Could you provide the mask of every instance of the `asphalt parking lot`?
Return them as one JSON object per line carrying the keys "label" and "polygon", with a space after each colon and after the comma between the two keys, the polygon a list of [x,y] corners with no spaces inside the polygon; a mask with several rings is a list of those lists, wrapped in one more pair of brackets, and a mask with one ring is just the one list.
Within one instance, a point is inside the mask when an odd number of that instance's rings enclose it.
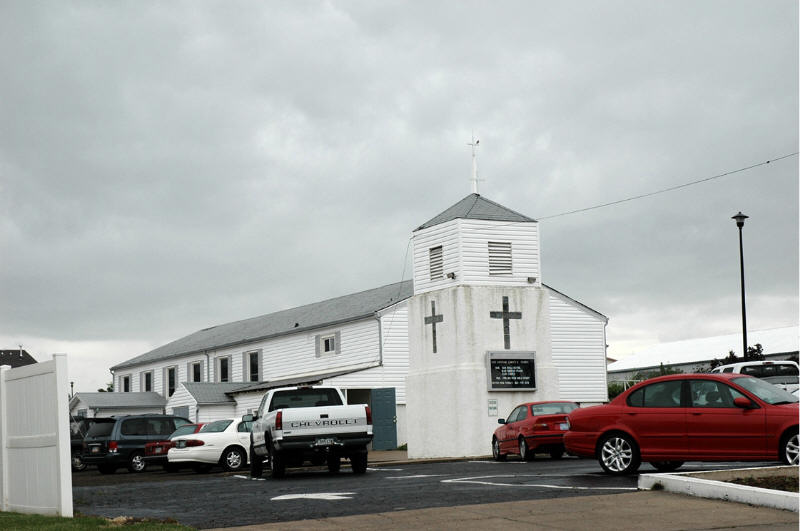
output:
{"label": "asphalt parking lot", "polygon": [[[285,480],[251,479],[247,473],[225,473],[199,474],[189,471],[172,474],[157,470],[140,474],[120,472],[112,476],[104,476],[92,470],[73,475],[74,508],[81,513],[111,517],[127,516],[163,519],[168,518],[199,528],[226,527],[307,519],[454,506],[595,495],[609,495],[636,492],[637,476],[613,477],[602,473],[594,460],[566,458],[561,460],[543,459],[530,462],[511,460],[501,463],[488,460],[401,464],[370,467],[366,475],[356,476],[345,466],[340,474],[332,475],[322,468],[290,470]],[[738,464],[690,463],[685,469],[735,468]],[[643,465],[641,472],[651,471],[649,465]]]}

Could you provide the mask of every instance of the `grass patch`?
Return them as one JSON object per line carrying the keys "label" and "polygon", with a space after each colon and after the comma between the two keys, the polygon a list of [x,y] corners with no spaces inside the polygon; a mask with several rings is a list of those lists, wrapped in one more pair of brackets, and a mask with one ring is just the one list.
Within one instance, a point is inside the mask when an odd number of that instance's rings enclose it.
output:
{"label": "grass patch", "polygon": [[60,531],[123,528],[127,531],[135,529],[144,530],[159,530],[170,531],[195,529],[170,520],[165,521],[128,517],[119,517],[114,519],[86,516],[76,514],[74,518],[69,518],[31,514],[25,514],[10,512],[0,512],[0,529],[7,530],[47,530]]}
{"label": "grass patch", "polygon": [[396,450],[403,451],[407,451],[407,444],[404,444],[397,447]]}

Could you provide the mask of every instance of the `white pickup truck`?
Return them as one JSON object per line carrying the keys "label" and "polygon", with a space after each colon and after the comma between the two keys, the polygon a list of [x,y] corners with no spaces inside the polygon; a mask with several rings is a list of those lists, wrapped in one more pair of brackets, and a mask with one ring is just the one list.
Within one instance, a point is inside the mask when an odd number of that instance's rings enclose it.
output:
{"label": "white pickup truck", "polygon": [[250,454],[251,477],[261,477],[266,459],[273,478],[284,477],[286,467],[299,467],[308,462],[313,465],[327,463],[330,473],[339,472],[342,457],[349,459],[353,472],[362,475],[367,468],[367,446],[373,437],[371,411],[367,405],[346,405],[342,392],[337,387],[309,386],[279,388],[268,391],[262,399],[257,413],[253,417]]}

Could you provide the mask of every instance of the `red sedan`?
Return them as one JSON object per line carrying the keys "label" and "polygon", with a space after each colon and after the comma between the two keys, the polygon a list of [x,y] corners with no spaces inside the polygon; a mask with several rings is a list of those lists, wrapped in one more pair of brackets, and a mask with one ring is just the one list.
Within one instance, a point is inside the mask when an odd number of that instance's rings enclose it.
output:
{"label": "red sedan", "polygon": [[653,378],[628,389],[608,404],[576,410],[569,415],[570,430],[564,437],[565,448],[574,455],[596,458],[607,473],[620,475],[634,473],[644,460],[662,472],[678,469],[686,461],[744,461],[781,460],[789,464],[798,465],[798,405],[796,397],[762,380],[744,375],[730,374],[682,374]]}
{"label": "red sedan", "polygon": [[169,449],[176,445],[171,439],[183,435],[187,435],[197,433],[203,425],[203,423],[197,423],[195,424],[186,424],[179,427],[171,434],[167,440],[146,443],[144,450],[145,455],[143,459],[149,464],[159,464],[163,465],[164,469],[168,471],[173,471],[178,468],[175,466],[171,466],[168,462],[167,454]]}
{"label": "red sedan", "polygon": [[498,419],[498,423],[502,425],[495,430],[492,439],[492,449],[494,460],[503,461],[508,454],[519,454],[523,460],[529,461],[533,459],[536,452],[546,452],[556,459],[562,457],[564,452],[563,436],[569,426],[567,416],[572,411],[579,407],[577,403],[564,401],[532,402],[519,405],[510,414],[507,419]]}

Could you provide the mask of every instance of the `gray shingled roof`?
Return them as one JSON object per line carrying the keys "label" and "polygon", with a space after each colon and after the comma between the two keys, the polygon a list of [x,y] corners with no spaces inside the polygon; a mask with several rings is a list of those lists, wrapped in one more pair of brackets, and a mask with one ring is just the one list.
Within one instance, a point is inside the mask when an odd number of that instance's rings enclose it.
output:
{"label": "gray shingled roof", "polygon": [[151,351],[111,367],[115,371],[145,363],[163,360],[256,341],[358,320],[373,316],[379,311],[408,298],[413,294],[412,281],[408,280],[295,308],[204,329],[157,348]]}
{"label": "gray shingled roof", "polygon": [[473,219],[497,221],[522,222],[535,222],[536,220],[523,215],[507,208],[483,197],[474,193],[469,195],[454,205],[417,228],[416,231],[434,226],[456,219]]}
{"label": "gray shingled roof", "polygon": [[227,394],[236,391],[240,388],[248,386],[252,384],[242,382],[234,383],[220,383],[198,382],[184,382],[183,385],[199,405],[206,405],[234,403],[234,400]]}
{"label": "gray shingled roof", "polygon": [[158,393],[154,392],[84,392],[75,394],[70,402],[72,403],[78,400],[82,401],[88,408],[129,408],[152,407],[159,407],[163,408],[166,404],[166,399]]}
{"label": "gray shingled roof", "polygon": [[321,384],[324,380],[369,369],[374,367],[363,367],[356,369],[347,369],[331,372],[319,374],[288,378],[280,380],[257,382],[246,384],[240,388],[236,389],[235,392],[267,391],[268,390],[283,387],[289,387],[305,385],[312,385]]}

